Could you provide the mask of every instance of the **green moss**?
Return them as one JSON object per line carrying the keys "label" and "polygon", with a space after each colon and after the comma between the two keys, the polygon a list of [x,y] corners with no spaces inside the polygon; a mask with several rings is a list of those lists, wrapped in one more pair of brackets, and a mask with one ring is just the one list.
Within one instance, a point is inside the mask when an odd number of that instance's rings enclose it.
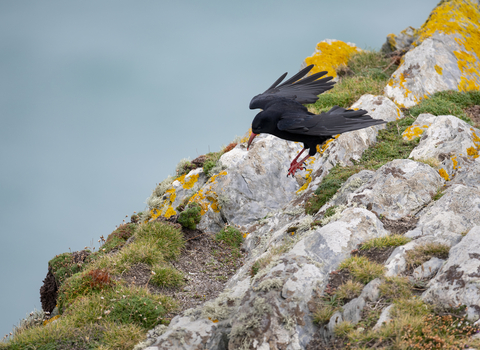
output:
{"label": "green moss", "polygon": [[209,177],[213,175],[212,173],[212,169],[216,167],[220,158],[223,153],[223,151],[218,151],[220,152],[211,152],[206,154],[206,158],[203,166],[203,170],[206,176]]}
{"label": "green moss", "polygon": [[480,104],[480,91],[473,91],[461,92],[453,90],[448,90],[436,93],[423,100],[417,105],[411,108],[410,111],[411,115],[415,117],[423,113],[429,113],[435,115],[453,115],[461,119],[470,124],[472,124],[471,119],[465,114],[464,109],[476,105]]}
{"label": "green moss", "polygon": [[215,239],[218,241],[222,241],[228,245],[228,246],[238,248],[240,247],[243,241],[243,236],[241,232],[236,227],[227,225],[220,232],[216,234]]}
{"label": "green moss", "polygon": [[201,218],[201,208],[199,204],[194,202],[187,206],[185,210],[181,212],[177,220],[183,227],[188,228],[193,230],[196,229],[196,225],[200,222]]}

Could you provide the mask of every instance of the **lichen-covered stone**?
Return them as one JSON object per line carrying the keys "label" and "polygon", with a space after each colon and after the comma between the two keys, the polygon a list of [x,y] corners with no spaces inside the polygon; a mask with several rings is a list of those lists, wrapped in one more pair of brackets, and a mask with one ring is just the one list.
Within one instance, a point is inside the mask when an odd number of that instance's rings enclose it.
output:
{"label": "lichen-covered stone", "polygon": [[442,179],[436,170],[425,164],[406,159],[392,161],[379,168],[372,179],[354,192],[351,196],[349,202],[364,206],[378,215],[383,215],[389,219],[399,219],[413,213],[431,201],[437,190],[443,183]]}
{"label": "lichen-covered stone", "polygon": [[453,247],[450,251],[448,259],[438,273],[436,277],[429,282],[428,288],[424,293],[422,297],[425,301],[447,308],[455,307],[461,304],[467,306],[466,312],[469,319],[476,322],[480,317],[480,226],[474,226],[467,234],[460,243]]}
{"label": "lichen-covered stone", "polygon": [[442,161],[447,157],[458,156],[468,156],[472,149],[477,150],[480,148],[480,131],[474,128],[462,120],[452,115],[434,117],[428,114],[421,114],[410,128],[410,130],[405,130],[404,136],[413,129],[418,128],[423,128],[424,130],[421,134],[420,142],[411,152],[410,157],[414,159],[421,159],[436,158]]}
{"label": "lichen-covered stone", "polygon": [[[361,98],[350,107],[353,109],[362,109],[367,110],[370,116],[375,119],[382,119],[389,122],[404,118],[404,114],[392,101],[392,100],[384,96],[377,96],[369,94],[361,96]],[[385,128],[384,124],[376,127],[379,128]]]}
{"label": "lichen-covered stone", "polygon": [[355,44],[348,42],[346,43],[342,41],[333,39],[327,39],[318,43],[312,56],[306,58],[301,67],[305,67],[314,63],[314,67],[309,74],[313,74],[322,71],[328,71],[328,76],[337,77],[336,69],[341,65],[346,65],[349,59],[353,54],[362,51]]}
{"label": "lichen-covered stone", "polygon": [[444,195],[430,206],[424,209],[417,224],[417,229],[422,232],[416,236],[430,236],[447,240],[453,244],[459,242],[463,234],[468,231],[475,225],[480,225],[480,189],[469,187],[462,185],[453,185],[445,191]]}
{"label": "lichen-covered stone", "polygon": [[393,34],[388,34],[386,42],[381,46],[381,51],[386,54],[396,51],[406,51],[410,49],[413,43],[417,39],[418,35],[416,28],[409,26],[397,35]]}
{"label": "lichen-covered stone", "polygon": [[412,276],[415,279],[429,279],[433,277],[441,267],[444,264],[445,260],[434,257],[431,259],[419,266],[413,271]]}
{"label": "lichen-covered stone", "polygon": [[452,89],[461,91],[474,90],[480,88],[480,67],[479,63],[480,51],[480,12],[478,6],[467,0],[453,0],[441,2],[432,12],[428,20],[418,31],[418,38],[414,43],[415,48],[406,53],[400,66],[392,76],[385,89],[386,95],[394,100],[397,105],[408,108],[413,106],[429,95],[439,91]]}

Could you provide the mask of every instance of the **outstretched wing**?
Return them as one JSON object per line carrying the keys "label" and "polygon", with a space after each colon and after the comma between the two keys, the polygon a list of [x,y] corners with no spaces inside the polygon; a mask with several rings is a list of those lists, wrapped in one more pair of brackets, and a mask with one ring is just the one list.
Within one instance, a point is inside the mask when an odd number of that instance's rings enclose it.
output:
{"label": "outstretched wing", "polygon": [[250,109],[254,109],[258,108],[265,109],[265,105],[273,99],[280,98],[284,98],[296,101],[302,104],[313,103],[318,99],[318,95],[332,88],[335,82],[331,81],[334,78],[330,77],[320,78],[327,74],[327,71],[316,73],[304,78],[310,71],[314,65],[310,65],[300,71],[282,84],[278,85],[286,77],[287,73],[284,74],[268,88],[265,92],[254,97],[250,103]]}
{"label": "outstretched wing", "polygon": [[310,115],[304,112],[294,111],[287,111],[283,113],[281,118],[277,124],[278,129],[292,133],[314,136],[330,136],[369,127],[369,126],[378,125],[386,123],[384,120],[371,118],[365,110],[349,110],[336,106],[327,112],[317,115]]}

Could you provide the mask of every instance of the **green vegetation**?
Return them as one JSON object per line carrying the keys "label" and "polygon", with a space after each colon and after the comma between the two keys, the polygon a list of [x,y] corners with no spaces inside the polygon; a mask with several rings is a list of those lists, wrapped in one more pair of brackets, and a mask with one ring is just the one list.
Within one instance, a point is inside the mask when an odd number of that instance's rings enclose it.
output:
{"label": "green vegetation", "polygon": [[403,245],[411,241],[411,239],[403,235],[397,234],[394,234],[386,236],[373,238],[363,243],[358,249],[365,250],[371,249],[373,248],[394,247]]}
{"label": "green vegetation", "polygon": [[178,177],[182,175],[188,174],[191,170],[195,169],[196,167],[190,160],[186,159],[183,159],[177,164],[176,169],[176,176]]}
{"label": "green vegetation", "polygon": [[415,119],[411,117],[406,117],[386,124],[386,129],[380,130],[377,137],[377,143],[366,150],[363,154],[360,160],[354,162],[354,165],[343,167],[337,164],[323,179],[322,182],[315,191],[314,195],[306,202],[305,209],[307,214],[314,215],[326,203],[332,198],[349,177],[357,173],[362,170],[376,170],[385,164],[396,159],[407,159],[414,147],[418,146],[419,138],[409,141],[404,141],[401,135],[408,127],[412,125]]}
{"label": "green vegetation", "polygon": [[370,261],[368,258],[360,256],[353,256],[348,258],[341,263],[339,267],[341,269],[347,269],[355,280],[363,284],[367,284],[369,282],[374,279],[382,276],[384,272],[384,266],[374,262]]}
{"label": "green vegetation", "polygon": [[449,90],[436,93],[423,100],[417,105],[410,109],[410,114],[415,117],[422,113],[430,113],[434,115],[453,115],[465,121],[470,124],[472,124],[471,120],[464,111],[465,109],[474,105],[480,105],[480,91],[473,91],[461,92],[452,90]]}
{"label": "green vegetation", "polygon": [[363,51],[352,56],[346,66],[341,66],[337,71],[339,79],[334,89],[328,91],[320,95],[318,101],[314,104],[307,106],[310,111],[314,113],[326,112],[336,105],[346,108],[348,108],[364,94],[381,95],[390,76],[397,68],[394,64],[389,67],[391,60],[385,57],[382,53],[374,51]]}
{"label": "green vegetation", "polygon": [[206,154],[206,158],[203,166],[203,170],[206,176],[209,177],[212,175],[212,169],[216,167],[220,158],[223,154],[224,152],[222,151],[218,151],[220,152],[211,152]]}
{"label": "green vegetation", "polygon": [[55,277],[57,285],[61,285],[66,279],[77,273],[81,271],[84,265],[75,261],[75,256],[71,253],[63,253],[50,260],[48,264],[50,269]]}
{"label": "green vegetation", "polygon": [[181,212],[177,220],[183,227],[188,228],[193,230],[196,229],[196,225],[200,222],[201,218],[201,208],[199,204],[194,202],[187,206],[185,210]]}
{"label": "green vegetation", "polygon": [[[151,222],[136,225],[132,224],[122,225],[108,237],[104,246],[111,243],[119,249],[113,254],[108,254],[106,249],[93,253],[85,252],[83,264],[75,263],[78,259],[78,253],[60,255],[51,260],[49,264],[60,277],[57,304],[60,315],[45,323],[37,322],[14,329],[14,335],[5,343],[0,343],[0,349],[53,349],[130,349],[145,337],[146,332],[158,324],[168,324],[167,314],[174,312],[178,307],[176,301],[170,297],[159,294],[152,294],[147,287],[136,287],[134,283],[130,283],[123,277],[140,264],[146,264],[153,272],[150,278],[151,284],[167,288],[179,288],[184,282],[182,274],[170,266],[168,262],[178,257],[184,245],[183,233],[171,224],[159,222]],[[134,238],[129,245],[124,244],[129,237]]]}
{"label": "green vegetation", "polygon": [[150,278],[150,283],[157,286],[170,288],[181,287],[184,283],[184,276],[177,270],[169,266],[165,266],[163,267],[156,267],[153,269],[154,275]]}
{"label": "green vegetation", "polygon": [[353,299],[359,296],[361,293],[364,286],[363,284],[355,281],[349,280],[348,281],[339,286],[336,291],[335,294],[339,299]]}
{"label": "green vegetation", "polygon": [[479,327],[473,325],[458,313],[462,309],[444,310],[435,310],[429,305],[424,303],[420,298],[410,296],[392,300],[394,305],[391,311],[392,321],[385,323],[377,330],[367,329],[363,320],[355,326],[343,321],[334,328],[335,335],[343,340],[345,346],[349,349],[369,349],[373,348],[390,349],[454,349],[459,350],[471,346],[479,345],[480,341],[468,339],[478,331]]}
{"label": "green vegetation", "polygon": [[218,241],[222,241],[226,244],[231,247],[240,248],[241,245],[243,241],[243,236],[241,232],[237,228],[233,226],[227,225],[218,233],[216,235],[215,239]]}
{"label": "green vegetation", "polygon": [[406,251],[406,260],[407,266],[411,269],[413,269],[434,257],[442,259],[447,259],[449,254],[450,246],[440,243],[431,242],[416,246],[414,249]]}
{"label": "green vegetation", "polygon": [[412,287],[407,277],[386,277],[382,284],[379,286],[380,291],[380,295],[388,302],[392,302],[396,300],[402,299],[408,299],[412,297]]}

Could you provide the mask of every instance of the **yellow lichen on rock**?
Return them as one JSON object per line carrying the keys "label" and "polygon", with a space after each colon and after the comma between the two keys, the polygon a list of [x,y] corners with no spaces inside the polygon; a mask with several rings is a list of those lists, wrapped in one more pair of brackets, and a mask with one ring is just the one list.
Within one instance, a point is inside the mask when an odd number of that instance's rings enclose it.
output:
{"label": "yellow lichen on rock", "polygon": [[442,75],[443,73],[443,69],[444,68],[440,67],[437,63],[434,67],[436,71],[439,75]]}
{"label": "yellow lichen on rock", "polygon": [[432,11],[429,18],[418,31],[419,35],[416,43],[417,45],[427,38],[432,36],[436,32],[451,35],[455,35],[455,41],[466,50],[454,51],[457,61],[458,67],[462,73],[462,77],[457,89],[464,91],[479,89],[480,69],[478,62],[480,55],[480,12],[475,4],[469,0],[453,0],[443,2]]}
{"label": "yellow lichen on rock", "polygon": [[362,51],[352,44],[337,40],[329,40],[327,41],[323,41],[317,44],[315,53],[311,56],[306,58],[305,62],[307,66],[313,64],[315,65],[309,74],[313,74],[322,71],[328,71],[328,76],[337,77],[336,68],[343,64],[346,65],[349,59],[353,54]]}
{"label": "yellow lichen on rock", "polygon": [[183,188],[186,189],[191,189],[198,180],[199,176],[199,174],[193,174],[195,175],[191,175],[183,184]]}
{"label": "yellow lichen on rock", "polygon": [[405,130],[402,135],[403,139],[410,141],[422,135],[424,131],[428,126],[424,125],[423,128],[416,125],[412,125]]}
{"label": "yellow lichen on rock", "polygon": [[448,174],[446,170],[442,168],[439,171],[440,176],[446,180],[447,181],[451,180],[450,179]]}
{"label": "yellow lichen on rock", "polygon": [[218,202],[218,195],[212,190],[212,186],[216,181],[219,176],[223,176],[227,175],[227,171],[223,171],[218,174],[211,177],[201,190],[200,190],[191,197],[188,203],[194,202],[200,205],[201,209],[201,215],[204,215],[210,207],[214,212],[219,212],[220,208]]}

